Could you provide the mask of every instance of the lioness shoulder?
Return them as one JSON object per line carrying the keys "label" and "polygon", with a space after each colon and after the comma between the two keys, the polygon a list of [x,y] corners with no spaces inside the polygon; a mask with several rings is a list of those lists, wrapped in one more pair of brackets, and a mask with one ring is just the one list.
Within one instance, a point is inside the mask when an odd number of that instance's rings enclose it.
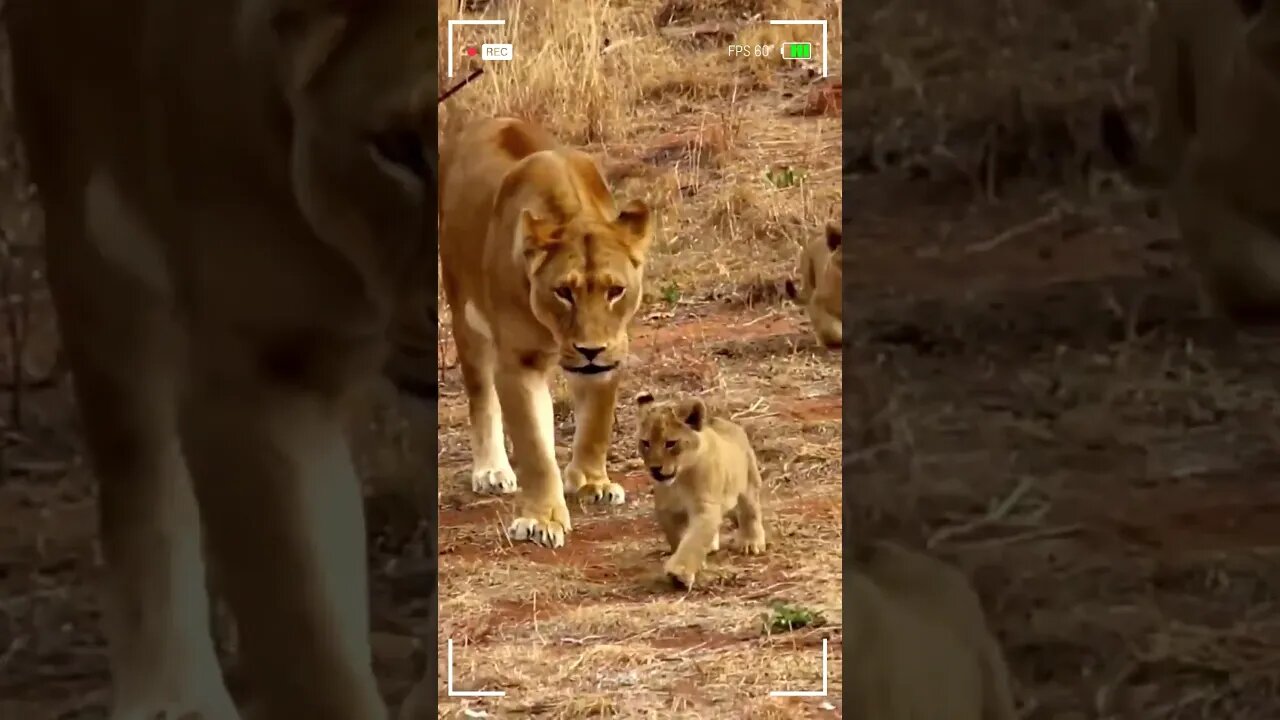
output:
{"label": "lioness shoulder", "polygon": [[737,547],[746,554],[763,553],[766,543],[761,513],[761,474],[746,431],[728,419],[711,415],[703,399],[688,396],[660,402],[646,391],[635,398],[639,410],[638,429],[638,450],[654,483],[655,515],[673,553],[663,568],[670,579],[678,585],[690,587],[709,553],[719,550],[719,530],[725,516],[732,518],[737,526]]}
{"label": "lioness shoulder", "polygon": [[786,292],[791,299],[803,305],[810,320],[812,329],[819,342],[828,347],[840,347],[842,340],[842,228],[838,223],[828,222],[821,237],[812,239],[802,244],[799,254],[798,267],[799,287],[791,280],[786,281]]}
{"label": "lioness shoulder", "polygon": [[1280,201],[1273,189],[1280,180],[1280,146],[1273,129],[1280,116],[1280,98],[1274,90],[1280,85],[1280,9],[1273,3],[1170,0],[1160,3],[1149,33],[1149,73],[1154,87],[1156,121],[1152,138],[1145,148],[1136,141],[1123,114],[1114,105],[1104,108],[1101,118],[1102,143],[1124,172],[1139,185],[1165,189],[1193,267],[1199,276],[1202,311],[1216,311],[1234,319],[1275,321],[1280,313],[1280,219]]}
{"label": "lioness shoulder", "polygon": [[950,720],[1012,720],[1016,717],[1004,657],[988,629],[979,598],[962,572],[933,557],[885,541],[858,546],[846,592],[852,591],[851,645],[853,660],[853,676],[846,676],[847,701],[852,704],[853,716],[889,720],[913,720],[917,718],[946,718]]}

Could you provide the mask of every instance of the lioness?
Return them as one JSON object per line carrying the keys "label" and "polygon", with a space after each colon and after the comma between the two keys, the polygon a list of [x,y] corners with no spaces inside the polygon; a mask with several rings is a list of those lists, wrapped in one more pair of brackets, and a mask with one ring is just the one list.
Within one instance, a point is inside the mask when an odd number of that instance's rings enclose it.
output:
{"label": "lioness", "polygon": [[429,215],[436,13],[421,0],[198,0],[8,0],[4,16],[11,45],[17,119],[45,217],[48,275],[99,491],[101,544],[105,565],[104,625],[110,643],[114,720],[240,717],[224,685],[210,636],[203,547],[237,620],[241,666],[262,719],[375,720],[387,717],[371,669],[362,497],[345,441],[343,407],[351,391],[380,368],[392,311],[415,283],[430,283]]}
{"label": "lioness", "polygon": [[705,402],[693,396],[658,403],[651,392],[642,392],[634,399],[640,411],[638,425],[638,450],[654,482],[655,514],[672,552],[664,566],[665,573],[677,586],[691,587],[708,554],[719,549],[719,531],[725,517],[732,517],[737,527],[737,548],[747,554],[763,553],[767,547],[761,512],[761,476],[754,451],[744,430],[730,420],[709,415]]}
{"label": "lioness", "polygon": [[1240,321],[1275,319],[1280,307],[1280,196],[1274,191],[1280,178],[1280,143],[1276,142],[1275,125],[1280,119],[1280,10],[1274,2],[1227,2],[1219,0],[1167,0],[1159,4],[1149,41],[1149,60],[1157,107],[1157,121],[1150,147],[1138,148],[1121,113],[1114,106],[1104,109],[1102,121],[1103,144],[1136,183],[1166,187],[1193,265],[1201,278],[1200,298],[1203,311],[1219,311]]}
{"label": "lioness", "polygon": [[[609,479],[606,467],[621,368],[628,351],[628,326],[641,302],[643,270],[653,231],[649,207],[637,199],[618,208],[594,161],[584,153],[561,146],[545,131],[517,119],[499,118],[473,123],[445,142],[441,155],[440,256],[444,293],[451,309],[453,334],[469,403],[474,491],[507,493],[519,490],[517,516],[507,529],[511,539],[561,547],[571,526],[565,498],[566,489],[594,502],[620,504],[626,499],[623,488]],[[557,364],[565,373],[574,397],[576,422],[572,457],[562,477],[555,458],[553,410],[547,376]],[[510,435],[519,467],[518,485],[504,446],[504,428]]]}
{"label": "lioness", "polygon": [[805,307],[814,333],[818,340],[828,348],[839,348],[842,342],[842,226],[830,221],[825,228],[824,236],[805,243],[801,246],[798,268],[799,288],[789,278],[784,287],[788,296]]}
{"label": "lioness", "polygon": [[857,545],[845,590],[852,593],[853,620],[846,628],[846,647],[852,656],[852,676],[846,676],[846,702],[852,717],[882,720],[1012,720],[1017,717],[1009,685],[1008,670],[998,644],[988,631],[980,600],[960,570],[929,556],[885,541]]}

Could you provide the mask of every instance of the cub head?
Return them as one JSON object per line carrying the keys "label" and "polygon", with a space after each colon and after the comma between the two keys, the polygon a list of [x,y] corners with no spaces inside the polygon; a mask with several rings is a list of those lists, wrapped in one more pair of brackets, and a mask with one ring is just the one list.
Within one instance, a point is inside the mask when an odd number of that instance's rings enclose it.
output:
{"label": "cub head", "polygon": [[833,222],[827,222],[824,237],[807,243],[801,248],[799,262],[799,289],[792,280],[786,280],[785,289],[789,298],[804,305],[817,339],[826,347],[837,348],[842,344],[842,226]]}
{"label": "cub head", "polygon": [[559,364],[571,376],[609,378],[625,359],[629,348],[628,328],[641,302],[644,263],[652,234],[651,210],[645,203],[636,200],[625,205],[615,219],[605,220],[584,213],[563,223],[539,217],[522,209],[517,228],[524,254],[530,287],[530,303],[534,316],[552,333],[559,347]]}
{"label": "cub head", "polygon": [[638,449],[652,479],[661,486],[670,484],[685,466],[695,458],[702,445],[701,433],[707,419],[707,409],[703,401],[697,398],[684,398],[670,401],[658,402],[651,393],[645,392],[636,396],[635,401],[639,409],[638,436]]}
{"label": "cub head", "polygon": [[312,230],[356,266],[373,290],[381,292],[400,279],[414,258],[424,265],[429,236],[425,213],[428,185],[434,186],[436,169],[430,165],[434,140],[432,77],[436,56],[436,13],[430,4],[417,0],[244,0],[240,31],[250,68],[270,68],[262,79],[271,86],[270,108],[279,111],[280,152],[286,157],[292,193]]}

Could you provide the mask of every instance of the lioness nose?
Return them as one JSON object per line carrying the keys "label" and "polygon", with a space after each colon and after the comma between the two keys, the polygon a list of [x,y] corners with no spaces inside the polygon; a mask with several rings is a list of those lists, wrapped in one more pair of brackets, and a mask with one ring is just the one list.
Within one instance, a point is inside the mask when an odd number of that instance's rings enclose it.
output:
{"label": "lioness nose", "polygon": [[575,345],[575,349],[589,362],[593,360],[606,349],[603,347],[594,347]]}

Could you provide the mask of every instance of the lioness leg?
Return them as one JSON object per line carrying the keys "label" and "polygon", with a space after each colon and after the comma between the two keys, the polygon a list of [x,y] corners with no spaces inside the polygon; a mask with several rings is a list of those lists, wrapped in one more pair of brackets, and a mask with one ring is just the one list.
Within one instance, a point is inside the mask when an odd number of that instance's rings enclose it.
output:
{"label": "lioness leg", "polygon": [[506,451],[501,410],[495,383],[496,355],[488,323],[469,302],[464,304],[461,312],[454,310],[452,326],[469,407],[470,439],[473,462],[472,477],[473,492],[489,494],[507,494],[517,491],[517,481]]}
{"label": "lioness leg", "polygon": [[119,198],[98,193],[89,203],[93,207],[112,206],[111,218],[91,219],[92,245],[74,224],[80,218],[56,196],[56,185],[49,183],[45,194],[49,280],[59,312],[59,324],[83,422],[89,460],[99,488],[99,529],[105,566],[104,629],[110,646],[114,720],[150,720],[156,716],[181,717],[193,711],[206,720],[233,720],[239,716],[224,685],[212,642],[199,516],[178,441],[176,425],[176,373],[179,336],[160,297],[100,254],[98,246],[146,248],[145,232],[120,223]]}
{"label": "lioness leg", "polygon": [[522,358],[503,358],[497,373],[496,384],[504,425],[510,433],[516,458],[519,493],[517,497],[518,514],[508,528],[508,537],[518,541],[530,541],[550,547],[562,547],[565,541],[565,533],[572,528],[555,455],[553,403],[547,381],[548,368],[541,360]]}
{"label": "lioness leg", "polygon": [[625,489],[610,480],[607,473],[607,455],[612,437],[619,380],[618,373],[614,371],[604,381],[591,378],[569,377],[569,383],[575,402],[575,429],[572,458],[564,473],[565,490],[593,503],[618,505],[625,502]]}
{"label": "lioness leg", "polygon": [[[345,441],[340,399],[356,374],[354,355],[363,355],[363,348],[321,338],[308,351],[274,336],[279,345],[248,342],[236,333],[209,333],[193,339],[191,383],[181,412],[180,429],[208,537],[208,550],[238,625],[242,666],[261,719],[379,720],[387,716],[371,673],[364,526],[360,490]],[[319,373],[336,370],[334,374],[317,379]]]}
{"label": "lioness leg", "polygon": [[1274,323],[1280,320],[1280,237],[1242,215],[1223,200],[1209,179],[1198,175],[1193,154],[1191,169],[1174,185],[1173,194],[1180,230],[1194,268],[1200,280],[1199,294],[1202,313],[1217,312],[1241,322],[1258,323]]}

